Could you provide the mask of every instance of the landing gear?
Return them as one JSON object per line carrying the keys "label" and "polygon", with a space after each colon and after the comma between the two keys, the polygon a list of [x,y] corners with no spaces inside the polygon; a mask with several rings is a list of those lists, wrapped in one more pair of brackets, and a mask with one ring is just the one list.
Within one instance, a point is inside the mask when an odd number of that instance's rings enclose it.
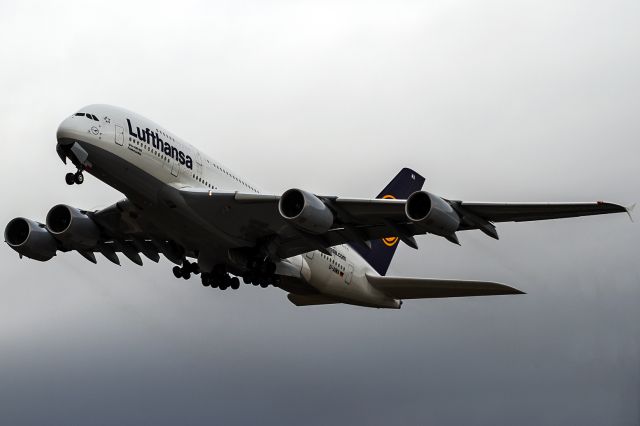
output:
{"label": "landing gear", "polygon": [[[245,284],[251,284],[265,288],[271,285],[277,285],[278,281],[278,277],[274,275],[276,267],[272,262],[262,262],[253,268],[242,276],[233,276],[228,273],[225,264],[220,264],[216,265],[211,272],[201,272],[201,282],[204,287],[218,288],[221,290],[231,289],[236,290],[240,288],[240,277]],[[176,278],[182,278],[186,280],[190,278],[192,274],[199,274],[200,272],[198,264],[184,260],[182,266],[174,266],[172,270],[173,274]]]}
{"label": "landing gear", "polygon": [[197,263],[192,263],[187,260],[183,260],[183,267],[174,266],[172,270],[173,273],[176,278],[182,278],[186,280],[190,279],[192,273],[197,274],[200,272]]}
{"label": "landing gear", "polygon": [[182,268],[181,268],[178,266],[174,266],[172,269],[173,275],[174,273],[175,278],[181,278],[182,276]]}
{"label": "landing gear", "polygon": [[226,273],[221,274],[214,272],[212,273],[203,273],[201,277],[202,282],[203,286],[209,286],[212,288],[218,288],[221,290],[225,290],[229,288],[236,290],[240,288],[240,281],[238,277],[232,277]]}
{"label": "landing gear", "polygon": [[238,277],[234,277],[229,281],[231,281],[230,285],[232,289],[236,290],[239,289],[240,285],[240,282]]}
{"label": "landing gear", "polygon": [[277,285],[277,278],[275,274],[276,268],[275,263],[268,261],[264,261],[262,262],[257,262],[251,270],[242,277],[244,284],[252,284],[255,286],[259,286],[266,289],[269,285]]}
{"label": "landing gear", "polygon": [[65,180],[68,186],[69,185],[73,185],[75,182],[75,175],[72,173],[67,173],[65,176]]}
{"label": "landing gear", "polygon": [[75,174],[73,173],[67,173],[65,176],[65,182],[69,185],[77,184],[78,185],[82,184],[84,181],[84,177],[82,171],[83,170],[78,170]]}
{"label": "landing gear", "polygon": [[81,185],[84,181],[84,177],[82,172],[80,171],[78,171],[74,176],[74,183],[78,185]]}

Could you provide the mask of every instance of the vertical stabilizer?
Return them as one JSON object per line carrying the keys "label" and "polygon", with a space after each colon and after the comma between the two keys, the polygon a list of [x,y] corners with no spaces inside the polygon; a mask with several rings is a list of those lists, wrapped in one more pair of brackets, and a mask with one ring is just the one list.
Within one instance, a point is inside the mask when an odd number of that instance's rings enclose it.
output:
{"label": "vertical stabilizer", "polygon": [[[371,250],[356,244],[350,246],[377,271],[383,277],[386,273],[399,243],[399,238],[392,236],[381,239],[371,240]],[[380,193],[376,198],[407,199],[412,193],[421,189],[426,179],[410,168],[403,168],[387,186]]]}

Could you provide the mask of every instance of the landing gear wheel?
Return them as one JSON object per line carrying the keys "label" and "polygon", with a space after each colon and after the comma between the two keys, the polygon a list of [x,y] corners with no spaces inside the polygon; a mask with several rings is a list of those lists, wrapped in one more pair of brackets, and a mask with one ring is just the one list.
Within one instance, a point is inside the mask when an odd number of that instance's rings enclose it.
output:
{"label": "landing gear wheel", "polygon": [[187,271],[183,271],[182,278],[186,280],[190,279],[191,275],[191,273]]}
{"label": "landing gear wheel", "polygon": [[74,176],[74,183],[78,184],[79,185],[83,183],[84,181],[84,177],[82,173],[83,172],[77,172]]}
{"label": "landing gear wheel", "polygon": [[65,176],[65,180],[68,186],[69,185],[73,185],[75,182],[75,175],[72,173],[67,173]]}
{"label": "landing gear wheel", "polygon": [[210,280],[208,274],[203,274],[201,277],[201,279],[202,285],[206,287],[210,285]]}
{"label": "landing gear wheel", "polygon": [[235,290],[239,289],[240,285],[240,282],[238,277],[233,277],[231,280],[231,285],[230,283],[231,288]]}
{"label": "landing gear wheel", "polygon": [[180,267],[178,266],[174,266],[172,269],[172,271],[175,277],[177,278],[181,278],[182,276],[182,271]]}

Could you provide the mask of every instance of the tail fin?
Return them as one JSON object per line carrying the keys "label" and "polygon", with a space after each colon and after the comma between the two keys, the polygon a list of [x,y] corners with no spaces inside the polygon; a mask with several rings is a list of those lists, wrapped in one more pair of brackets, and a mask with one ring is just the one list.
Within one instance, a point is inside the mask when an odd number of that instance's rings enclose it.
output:
{"label": "tail fin", "polygon": [[[371,250],[359,245],[350,246],[381,275],[385,275],[397,248],[399,240],[397,237],[392,236],[371,241]],[[376,198],[383,198],[406,199],[414,192],[420,190],[426,179],[416,172],[404,167]]]}

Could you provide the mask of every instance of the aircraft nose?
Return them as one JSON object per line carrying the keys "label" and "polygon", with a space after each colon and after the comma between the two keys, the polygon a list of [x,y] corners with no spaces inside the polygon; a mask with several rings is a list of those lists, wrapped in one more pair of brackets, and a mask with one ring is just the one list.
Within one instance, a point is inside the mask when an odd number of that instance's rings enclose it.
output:
{"label": "aircraft nose", "polygon": [[57,130],[56,134],[57,144],[64,146],[73,144],[74,138],[79,134],[77,126],[73,117],[69,117],[60,123]]}

